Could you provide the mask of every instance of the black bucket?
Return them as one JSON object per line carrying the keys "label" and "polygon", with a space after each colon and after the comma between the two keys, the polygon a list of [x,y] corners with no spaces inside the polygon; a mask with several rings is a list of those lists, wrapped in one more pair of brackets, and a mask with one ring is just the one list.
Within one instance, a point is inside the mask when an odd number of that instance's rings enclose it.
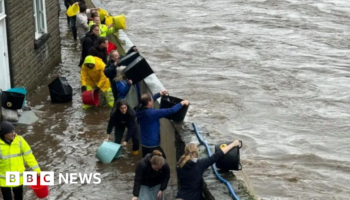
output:
{"label": "black bucket", "polygon": [[132,62],[137,58],[140,56],[139,52],[134,52],[132,53],[131,53],[125,56],[121,59],[119,60],[118,65],[119,66],[126,66],[130,64]]}
{"label": "black bucket", "polygon": [[2,91],[1,100],[1,106],[7,109],[16,110],[21,109],[25,100],[25,95],[20,93],[6,91]]}
{"label": "black bucket", "polygon": [[[184,100],[175,97],[169,96],[162,96],[160,105],[160,109],[169,108],[170,108],[179,103]],[[184,119],[187,113],[188,107],[190,106],[183,106],[178,112],[167,117],[165,118],[172,120],[176,122],[182,122]]]}
{"label": "black bucket", "polygon": [[142,56],[140,56],[137,58],[126,67],[123,71],[127,78],[132,80],[134,85],[141,81],[145,78],[154,73],[152,69],[147,62]]}
{"label": "black bucket", "polygon": [[58,77],[48,85],[50,93],[51,101],[55,103],[66,103],[72,101],[73,92],[72,88],[67,81],[65,77]]}
{"label": "black bucket", "polygon": [[[228,152],[220,159],[216,162],[216,167],[219,169],[226,171],[231,170],[235,170],[237,171],[242,170],[242,166],[240,162],[240,153],[239,151],[242,146],[242,141],[240,141],[241,143],[240,147],[235,147],[233,148]],[[223,146],[231,144],[233,142],[229,142],[227,143],[222,143],[215,146],[215,152],[218,152],[220,149],[223,144]]]}

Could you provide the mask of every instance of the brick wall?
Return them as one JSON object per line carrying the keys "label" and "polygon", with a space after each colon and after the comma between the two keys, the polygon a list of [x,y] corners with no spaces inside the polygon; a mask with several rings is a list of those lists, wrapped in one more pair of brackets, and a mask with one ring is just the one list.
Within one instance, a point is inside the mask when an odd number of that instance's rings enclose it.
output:
{"label": "brick wall", "polygon": [[12,82],[14,87],[24,86],[28,92],[32,92],[47,76],[51,72],[54,67],[58,65],[61,60],[60,33],[59,30],[59,18],[58,14],[60,8],[57,0],[45,0],[46,8],[46,17],[48,29],[50,36],[48,40],[39,49],[34,49],[35,29],[33,13],[34,13],[33,0],[6,0],[5,5],[7,17],[9,45],[10,59],[10,69],[12,73]]}

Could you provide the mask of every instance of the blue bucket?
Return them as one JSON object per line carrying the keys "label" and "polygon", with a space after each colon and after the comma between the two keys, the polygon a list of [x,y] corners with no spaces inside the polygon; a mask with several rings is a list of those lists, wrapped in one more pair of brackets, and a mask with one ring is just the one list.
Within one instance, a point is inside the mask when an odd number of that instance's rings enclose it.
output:
{"label": "blue bucket", "polygon": [[[20,87],[16,88],[12,88],[6,91],[11,92],[19,93],[25,95],[27,94],[27,93],[26,89],[23,87]],[[23,106],[25,106],[26,98],[25,99],[23,102]]]}
{"label": "blue bucket", "polygon": [[99,148],[96,155],[99,160],[100,161],[105,164],[107,163],[111,163],[111,162],[114,158],[118,158],[121,154],[121,149],[122,151],[121,145],[113,142],[103,142],[101,146]]}

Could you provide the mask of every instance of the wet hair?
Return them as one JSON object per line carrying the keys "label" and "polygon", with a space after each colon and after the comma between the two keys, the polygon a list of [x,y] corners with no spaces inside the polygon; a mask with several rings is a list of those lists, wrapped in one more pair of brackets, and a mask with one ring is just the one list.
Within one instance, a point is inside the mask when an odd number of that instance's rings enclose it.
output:
{"label": "wet hair", "polygon": [[180,157],[179,163],[179,167],[182,168],[189,160],[194,158],[198,158],[198,150],[196,145],[192,143],[191,143],[187,145],[186,145],[185,149],[185,153]]}
{"label": "wet hair", "polygon": [[152,96],[150,94],[146,93],[147,94],[142,94],[140,101],[141,101],[141,106],[143,107],[147,106],[149,101],[152,101]]}
{"label": "wet hair", "polygon": [[94,24],[92,25],[91,25],[90,29],[90,33],[92,33],[92,32],[96,27],[100,27],[99,26]]}
{"label": "wet hair", "polygon": [[79,4],[80,13],[84,13],[87,9],[87,8],[86,4],[85,4],[81,2]]}
{"label": "wet hair", "polygon": [[125,66],[121,66],[117,68],[117,74],[114,80],[117,81],[127,80],[127,78],[123,71],[126,67]]}
{"label": "wet hair", "polygon": [[152,165],[161,166],[163,166],[165,162],[165,160],[162,154],[159,150],[154,150],[152,154],[151,160],[150,160]]}

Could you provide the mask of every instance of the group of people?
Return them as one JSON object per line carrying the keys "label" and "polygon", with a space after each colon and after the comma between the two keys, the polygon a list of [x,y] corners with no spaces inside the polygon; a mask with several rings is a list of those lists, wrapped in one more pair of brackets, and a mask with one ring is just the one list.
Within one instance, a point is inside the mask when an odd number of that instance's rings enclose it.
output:
{"label": "group of people", "polygon": [[[142,152],[142,158],[136,165],[132,200],[164,200],[164,192],[167,188],[170,177],[170,168],[166,160],[166,156],[161,146],[160,135],[160,119],[176,113],[184,106],[188,106],[189,102],[185,100],[168,109],[153,109],[153,103],[160,97],[169,94],[166,90],[161,91],[153,96],[147,93],[141,95],[139,105],[133,108],[128,104],[126,97],[133,82],[127,78],[123,72],[124,66],[119,66],[118,62],[122,59],[117,50],[111,51],[108,58],[107,51],[108,40],[105,36],[115,31],[113,27],[108,27],[102,23],[95,9],[87,9],[84,0],[64,0],[67,8],[75,3],[79,3],[80,13],[76,16],[67,18],[71,27],[74,39],[79,38],[82,47],[81,67],[81,92],[93,90],[103,92],[109,105],[112,109],[109,118],[106,141],[110,141],[110,135],[114,127],[114,142],[126,147],[130,139],[132,139],[132,154],[138,156],[141,142]],[[27,142],[15,132],[15,128],[10,122],[4,121],[0,125],[0,186],[4,200],[12,200],[12,191],[16,200],[23,200],[23,180],[21,176],[19,186],[9,186],[5,185],[6,171],[17,171],[21,173],[25,170],[24,162],[40,175],[41,170]],[[201,184],[202,176],[205,170],[216,162],[233,148],[241,144],[236,140],[208,158],[199,159],[199,153],[196,144],[188,144],[176,167],[179,184],[179,189],[176,198],[180,200],[204,200]],[[134,45],[126,54],[139,50]],[[126,128],[127,130],[126,137],[122,141]],[[86,110],[90,105],[83,105]],[[88,14],[92,15],[89,21]]]}

